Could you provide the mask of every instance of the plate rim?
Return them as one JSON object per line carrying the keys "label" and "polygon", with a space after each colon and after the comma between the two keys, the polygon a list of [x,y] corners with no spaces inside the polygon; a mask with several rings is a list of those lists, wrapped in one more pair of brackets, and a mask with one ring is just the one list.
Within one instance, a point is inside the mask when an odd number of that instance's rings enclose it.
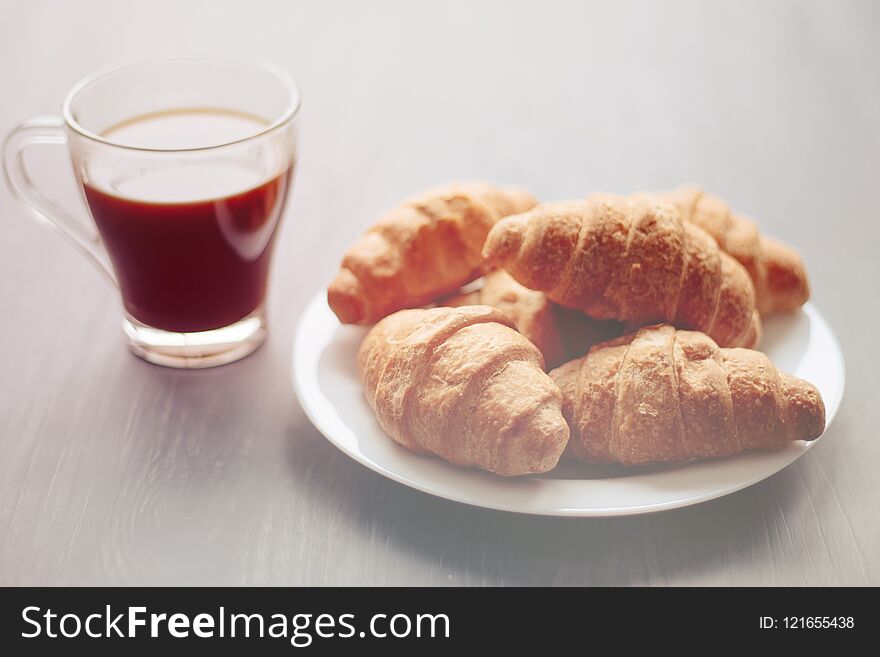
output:
{"label": "plate rim", "polygon": [[[309,301],[297,320],[291,352],[291,377],[295,394],[304,413],[315,428],[333,445],[349,457],[373,471],[397,483],[433,496],[472,507],[519,514],[558,517],[613,517],[642,515],[691,506],[724,497],[754,485],[780,472],[795,462],[822,440],[827,433],[840,406],[846,386],[846,371],[844,355],[836,336],[825,319],[810,301],[801,308],[810,317],[810,321],[819,323],[826,331],[838,356],[835,360],[840,382],[835,399],[826,400],[826,424],[822,435],[814,441],[797,443],[797,450],[786,463],[770,473],[762,473],[709,493],[694,495],[688,498],[634,506],[585,508],[581,507],[548,509],[511,506],[489,502],[481,502],[465,495],[457,495],[455,491],[440,490],[430,483],[408,477],[389,469],[361,452],[353,450],[345,442],[334,437],[324,421],[314,411],[313,405],[305,402],[315,394],[310,389],[320,390],[317,363],[314,368],[296,367],[303,362],[317,361],[324,349],[316,349],[313,355],[306,352],[303,334],[307,327],[306,320],[320,310],[332,312],[327,305],[326,288],[322,288]],[[314,370],[315,377],[308,376]]]}

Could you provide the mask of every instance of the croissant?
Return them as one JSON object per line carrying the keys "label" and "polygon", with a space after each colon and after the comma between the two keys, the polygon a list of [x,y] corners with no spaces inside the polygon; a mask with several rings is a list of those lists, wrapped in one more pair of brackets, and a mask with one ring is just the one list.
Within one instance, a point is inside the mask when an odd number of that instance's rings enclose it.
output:
{"label": "croissant", "polygon": [[399,205],[368,229],[343,257],[341,269],[328,289],[328,303],[340,321],[347,324],[370,324],[399,309],[424,305],[476,278],[482,273],[483,260],[480,251],[488,231],[501,217],[530,209],[537,202],[529,193],[519,188],[495,186],[482,182],[452,184],[427,191]]}
{"label": "croissant", "polygon": [[482,252],[490,264],[503,267],[526,287],[546,292],[549,298],[563,306],[579,309],[597,319],[619,319],[635,326],[661,321],[670,322],[680,327],[702,330],[724,346],[753,346],[759,337],[760,320],[756,309],[754,287],[745,269],[731,257],[719,249],[712,237],[691,223],[683,221],[674,207],[649,196],[594,195],[584,201],[543,204],[528,212],[503,219],[491,229]]}
{"label": "croissant", "polygon": [[502,475],[516,475],[549,471],[555,466],[568,441],[569,429],[561,414],[561,392],[543,370],[542,356],[535,346],[512,328],[512,323],[500,311],[486,306],[402,310],[380,321],[367,335],[358,352],[358,368],[367,400],[376,413],[380,425],[398,443],[416,452],[436,454],[455,464],[474,466]]}
{"label": "croissant", "polygon": [[809,298],[810,290],[803,261],[797,251],[777,240],[760,234],[754,221],[733,212],[725,201],[692,185],[687,185],[659,195],[666,201],[672,203],[679,209],[683,218],[701,227],[717,241],[721,249],[730,254],[746,268],[755,286],[758,311],[763,315],[794,310],[804,304]]}
{"label": "croissant", "polygon": [[825,414],[822,399],[813,385],[777,370],[763,353],[743,348],[722,349],[704,333],[678,330],[668,325],[654,325],[595,347],[585,356],[553,370],[550,375],[563,392],[563,413],[571,428],[570,450],[577,457],[592,462],[619,462],[625,465],[671,462],[729,455],[748,449],[778,449],[792,441],[817,439],[824,430]]}

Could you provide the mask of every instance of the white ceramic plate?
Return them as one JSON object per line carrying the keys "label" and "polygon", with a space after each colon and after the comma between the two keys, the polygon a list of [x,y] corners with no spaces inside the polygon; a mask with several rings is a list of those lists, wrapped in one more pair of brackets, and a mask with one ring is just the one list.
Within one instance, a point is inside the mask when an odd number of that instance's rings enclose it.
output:
{"label": "white ceramic plate", "polygon": [[[523,513],[571,516],[610,516],[645,513],[686,506],[732,493],[762,480],[793,462],[817,443],[796,442],[777,452],[750,452],[723,459],[668,466],[626,469],[618,466],[598,466],[563,460],[556,469],[543,475],[505,478],[475,469],[454,466],[438,458],[414,454],[394,442],[383,432],[365,399],[356,373],[355,356],[366,328],[340,325],[326,303],[326,291],[321,291],[309,304],[299,322],[293,349],[293,378],[295,389],[304,410],[316,427],[336,446],[356,460],[391,479],[427,493],[476,506]],[[827,426],[831,422],[840,404],[844,388],[844,363],[840,347],[821,314],[809,303],[802,312],[766,321],[761,346],[778,368],[815,383],[826,403]]]}

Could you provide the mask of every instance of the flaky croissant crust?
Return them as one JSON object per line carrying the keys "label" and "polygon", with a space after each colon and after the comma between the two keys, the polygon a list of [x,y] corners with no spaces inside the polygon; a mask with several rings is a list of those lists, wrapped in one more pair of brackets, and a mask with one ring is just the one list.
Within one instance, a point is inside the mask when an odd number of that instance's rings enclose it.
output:
{"label": "flaky croissant crust", "polygon": [[464,182],[449,184],[426,191],[403,202],[370,227],[344,255],[340,270],[328,288],[328,303],[342,323],[370,324],[400,309],[422,306],[476,278],[483,272],[482,245],[489,230],[501,217],[531,208],[536,202],[529,193],[515,187],[501,187],[482,182]]}
{"label": "flaky croissant crust", "polygon": [[543,370],[542,356],[535,346],[513,329],[510,322],[500,311],[486,306],[468,306],[460,308],[445,308],[402,310],[380,321],[365,338],[358,353],[358,367],[367,400],[376,413],[379,423],[394,440],[413,451],[434,453],[456,464],[479,467],[505,476],[548,471],[555,466],[567,442],[569,429],[561,414],[561,393]]}
{"label": "flaky croissant crust", "polygon": [[727,252],[745,267],[755,286],[758,310],[763,315],[792,311],[803,305],[809,299],[810,289],[804,264],[799,254],[790,246],[760,233],[754,221],[733,211],[723,199],[707,193],[695,185],[685,185],[672,191],[655,193],[658,197],[675,205],[685,220],[691,221],[711,235],[723,251]]}
{"label": "flaky croissant crust", "polygon": [[722,349],[703,333],[677,330],[667,325],[656,325],[594,347],[585,357],[570,362],[551,372],[551,376],[563,392],[563,412],[571,428],[570,451],[579,458],[592,462],[619,462],[626,465],[684,461],[733,454],[748,449],[777,449],[794,440],[813,440],[821,435],[826,421],[823,402],[815,386],[777,370],[763,353],[741,348]]}
{"label": "flaky croissant crust", "polygon": [[599,319],[620,319],[636,326],[661,321],[705,332],[725,346],[753,346],[761,330],[753,285],[745,269],[719,247],[709,235],[690,222],[683,221],[678,210],[652,196],[621,196],[598,194],[585,200],[543,204],[528,212],[503,219],[492,228],[482,250],[489,263],[506,269],[524,286],[546,292],[551,300]]}

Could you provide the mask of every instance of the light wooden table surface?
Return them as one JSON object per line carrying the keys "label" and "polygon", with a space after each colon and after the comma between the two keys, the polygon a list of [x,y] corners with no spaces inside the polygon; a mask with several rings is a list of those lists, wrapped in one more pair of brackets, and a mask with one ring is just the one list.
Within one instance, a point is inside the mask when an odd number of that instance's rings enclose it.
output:
{"label": "light wooden table surface", "polygon": [[[595,4],[556,2],[2,2],[0,6],[0,131],[33,114],[57,113],[66,90],[83,74],[126,57],[183,50],[218,51],[276,61],[300,80],[304,96],[300,166],[274,263],[270,340],[257,354],[233,366],[193,373],[152,367],[131,356],[123,346],[115,294],[83,258],[23,215],[3,188],[0,199],[0,584],[622,585],[627,584],[880,585],[880,376],[878,303],[880,223],[880,4],[868,2],[623,2]],[[292,393],[289,368],[292,332],[303,306],[333,275],[342,251],[366,223],[401,197],[433,183],[468,176],[524,184],[546,199],[580,196],[591,190],[628,191],[698,181],[761,220],[763,227],[801,249],[812,277],[814,299],[842,343],[847,361],[847,387],[841,410],[823,443],[778,475],[750,489],[698,507],[643,517],[595,520],[536,518],[481,510],[435,499],[388,481],[345,457],[312,428]],[[46,150],[33,159],[38,179],[63,198],[74,198],[64,155]]]}

